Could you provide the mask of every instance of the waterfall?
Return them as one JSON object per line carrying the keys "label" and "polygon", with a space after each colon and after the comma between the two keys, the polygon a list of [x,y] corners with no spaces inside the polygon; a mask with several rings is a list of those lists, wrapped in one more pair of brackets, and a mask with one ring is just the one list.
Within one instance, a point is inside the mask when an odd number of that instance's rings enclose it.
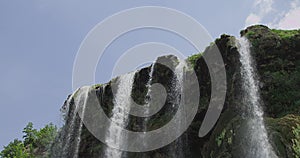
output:
{"label": "waterfall", "polygon": [[246,109],[247,129],[248,133],[244,136],[247,142],[248,146],[243,148],[246,148],[246,157],[253,158],[272,158],[277,157],[273,150],[268,138],[267,132],[264,124],[264,120],[263,116],[264,114],[261,106],[261,102],[259,90],[259,83],[257,79],[256,69],[250,50],[250,44],[247,39],[244,37],[237,40],[237,47],[240,54],[241,69],[240,72],[242,80],[243,100],[243,105],[247,106]]}
{"label": "waterfall", "polygon": [[80,149],[81,135],[83,124],[83,120],[82,122],[85,112],[86,105],[87,103],[88,93],[90,92],[91,88],[90,86],[84,86],[86,87],[81,87],[77,93],[76,94],[76,98],[74,98],[75,102],[76,108],[75,112],[77,113],[79,110],[80,112],[79,108],[83,108],[81,110],[81,119],[79,123],[79,127],[76,131],[75,129],[73,130],[77,132],[77,137],[75,143],[75,147],[74,156],[72,157],[76,158],[78,157],[79,147]]}
{"label": "waterfall", "polygon": [[83,126],[83,122],[77,114],[78,111],[81,110],[81,116],[84,116],[86,101],[90,87],[86,86],[87,87],[82,87],[74,92],[67,100],[64,106],[65,109],[62,109],[66,115],[65,117],[66,123],[57,141],[52,148],[53,148],[51,152],[51,157],[70,157],[77,158],[80,146],[82,128]]}
{"label": "waterfall", "polygon": [[[68,115],[71,110],[70,104],[71,105],[73,104],[70,102],[74,101],[73,98],[75,93],[73,93],[68,99],[66,103],[67,108],[66,112],[67,116],[66,121],[70,120],[69,126],[66,125],[67,128],[66,129],[65,133],[66,137],[65,137],[66,139],[63,146],[62,151],[62,155],[64,156],[68,156],[71,152],[72,151],[71,146],[72,138],[75,133],[72,132],[76,129],[75,126],[76,118],[76,114],[75,112],[77,108],[77,107],[74,108],[70,116]],[[76,106],[75,104],[72,105]]]}
{"label": "waterfall", "polygon": [[[152,63],[151,68],[149,74],[149,79],[146,86],[147,86],[148,90],[146,96],[147,100],[146,98],[146,103],[145,105],[147,108],[145,112],[145,114],[149,114],[150,103],[149,99],[151,99],[151,85],[154,71],[155,63],[154,61],[153,64]],[[147,129],[148,131],[147,125],[149,121],[149,117],[145,117],[143,121],[143,131],[146,132],[147,132]],[[146,146],[147,144],[147,142],[143,140],[141,141],[143,141],[143,145]]]}
{"label": "waterfall", "polygon": [[[175,108],[179,106],[183,106],[185,105],[180,105],[181,100],[185,99],[184,98],[183,90],[183,86],[184,74],[185,74],[184,70],[186,67],[186,65],[185,61],[181,61],[179,58],[179,62],[175,69],[174,74],[174,76],[172,80],[172,87],[173,91],[172,91],[174,98],[174,102],[172,107]],[[169,157],[176,158],[182,158],[186,157],[184,150],[184,146],[186,145],[187,147],[187,139],[186,135],[181,135],[183,136],[179,137],[169,149]],[[178,110],[177,112],[181,117],[179,118],[185,118],[183,115],[182,111]],[[182,131],[181,127],[176,127],[178,130],[173,132]],[[187,121],[185,120],[179,120],[182,121]]]}
{"label": "waterfall", "polygon": [[[113,143],[118,145],[119,146],[127,145],[127,140],[121,135],[121,131],[118,127],[118,126],[124,128],[128,125],[128,113],[126,113],[127,109],[125,108],[129,107],[131,99],[131,92],[134,79],[135,72],[131,72],[131,73],[126,74],[119,77],[118,82],[117,91],[115,95],[113,100],[114,106],[112,110],[112,114],[111,118],[110,118],[112,122],[107,130],[106,137],[106,143]],[[107,147],[105,150],[105,157],[110,158],[117,158],[126,157],[122,151],[112,148]]]}

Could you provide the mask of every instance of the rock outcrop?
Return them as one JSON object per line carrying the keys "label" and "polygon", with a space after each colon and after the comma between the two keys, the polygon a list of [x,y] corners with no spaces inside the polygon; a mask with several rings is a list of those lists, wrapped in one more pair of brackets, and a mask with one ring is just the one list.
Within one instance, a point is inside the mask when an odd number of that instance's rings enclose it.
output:
{"label": "rock outcrop", "polygon": [[[193,158],[197,158],[202,157],[207,158],[242,157],[243,150],[247,150],[240,140],[243,139],[243,128],[245,119],[242,114],[244,106],[240,103],[241,99],[240,93],[241,88],[239,68],[240,69],[239,53],[235,44],[235,37],[227,35],[222,35],[201,54],[197,54],[187,58],[192,64],[197,76],[201,95],[198,110],[196,116],[187,131],[177,140],[167,146],[156,150],[143,153],[127,153],[128,157],[137,157],[165,158],[170,157],[168,150],[179,148],[177,144],[179,140],[185,142],[183,146],[180,146],[184,152],[184,157]],[[258,25],[249,27],[241,32],[241,36],[246,36],[252,44],[252,55],[255,60],[259,76],[261,92],[265,114],[265,120],[270,141],[278,156],[291,158],[300,156],[300,30],[295,30],[291,31],[273,30],[261,25]],[[211,83],[208,68],[202,56],[216,49],[220,50],[225,65],[227,80],[227,92],[223,110],[217,123],[211,131],[203,138],[198,138],[198,132],[207,110],[210,99],[211,87]],[[97,139],[83,126],[79,153],[79,157],[98,157],[102,155],[102,150],[105,145]],[[134,101],[140,104],[144,104],[146,99],[147,89],[146,85],[149,80],[150,67],[145,67],[138,71],[135,76],[132,92],[132,97]],[[110,116],[113,105],[113,99],[111,83],[118,79],[117,78],[105,84],[94,86],[100,101],[102,107],[107,115]],[[148,130],[156,129],[167,123],[172,117],[176,110],[171,108],[167,97],[166,105],[156,114],[151,117],[147,125]],[[160,82],[168,92],[173,89],[171,80],[175,73],[163,65],[155,64],[152,83]],[[127,129],[134,131],[141,131],[143,126],[142,123],[144,118],[129,116],[130,122]],[[178,62],[176,57],[172,56],[159,57],[158,60],[167,60],[175,66]]]}

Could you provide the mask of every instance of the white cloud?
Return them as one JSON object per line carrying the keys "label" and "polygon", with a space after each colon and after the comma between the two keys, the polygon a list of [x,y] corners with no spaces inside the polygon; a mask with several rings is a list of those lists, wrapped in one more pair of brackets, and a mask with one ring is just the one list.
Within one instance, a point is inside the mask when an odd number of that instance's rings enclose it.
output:
{"label": "white cloud", "polygon": [[272,6],[274,2],[273,0],[256,0],[254,4],[255,7],[258,7],[258,15],[264,16],[271,12],[273,10]]}
{"label": "white cloud", "polygon": [[300,27],[300,5],[299,0],[298,0],[291,2],[291,8],[279,22],[277,25],[277,28],[284,29],[299,29]]}
{"label": "white cloud", "polygon": [[255,14],[251,13],[247,18],[245,24],[247,26],[254,24],[256,24],[260,22],[261,20],[261,18]]}
{"label": "white cloud", "polygon": [[[283,29],[299,29],[300,27],[300,0],[294,0],[290,1],[290,9],[281,11],[277,10],[273,8],[274,0],[255,0],[254,4],[253,5],[253,10],[246,19],[245,21],[245,25],[246,27],[250,25],[262,23],[274,28]],[[268,22],[264,20],[271,18],[268,16],[273,16],[273,18],[272,22]]]}
{"label": "white cloud", "polygon": [[291,2],[291,8],[295,9],[295,8],[299,7],[300,3],[300,0],[295,0]]}
{"label": "white cloud", "polygon": [[254,11],[247,17],[245,22],[245,26],[247,26],[255,24],[261,23],[262,19],[271,12],[273,11],[272,6],[274,2],[273,0],[255,0],[253,8],[254,8]]}

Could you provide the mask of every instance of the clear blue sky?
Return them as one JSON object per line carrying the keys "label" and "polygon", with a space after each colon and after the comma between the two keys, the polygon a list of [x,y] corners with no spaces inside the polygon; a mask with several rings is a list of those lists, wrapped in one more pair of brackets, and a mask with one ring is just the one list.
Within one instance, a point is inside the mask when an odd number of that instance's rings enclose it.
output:
{"label": "clear blue sky", "polygon": [[[264,23],[275,27],[284,28],[292,28],[300,26],[295,20],[300,21],[298,17],[300,9],[298,0],[288,1],[258,0],[248,0],[242,1],[238,0],[226,1],[209,0],[205,1],[193,0],[187,1],[171,0],[173,1],[151,0],[120,0],[98,1],[92,0],[88,1],[70,0],[0,0],[0,70],[1,74],[0,79],[0,104],[1,108],[0,115],[0,149],[15,138],[22,138],[22,130],[28,122],[33,122],[35,127],[40,128],[51,122],[60,126],[60,114],[59,110],[68,94],[72,93],[72,68],[75,57],[80,44],[88,32],[98,23],[105,18],[119,11],[133,7],[144,6],[162,6],[176,9],[190,15],[200,22],[209,32],[213,38],[219,37],[221,34],[225,33],[238,36],[240,31],[246,25],[257,23]],[[140,33],[134,32],[125,39],[121,39],[108,49],[106,53],[106,62],[101,67],[107,67],[107,69],[97,69],[96,80],[99,82],[105,82],[109,80],[109,74],[112,72],[110,67],[118,55],[114,53],[123,51],[140,42],[159,40],[169,43],[170,45],[179,44],[181,51],[185,51],[188,55],[196,52],[188,46],[180,45],[181,41],[172,35],[165,34],[163,37],[157,37],[153,30],[144,30]],[[273,18],[275,12],[279,19]],[[260,9],[270,7],[270,10]]]}

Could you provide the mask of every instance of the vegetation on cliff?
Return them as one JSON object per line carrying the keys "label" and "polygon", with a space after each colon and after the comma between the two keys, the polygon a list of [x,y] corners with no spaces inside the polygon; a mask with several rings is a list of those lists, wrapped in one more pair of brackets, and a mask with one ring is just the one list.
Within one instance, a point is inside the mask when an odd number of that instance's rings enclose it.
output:
{"label": "vegetation on cliff", "polygon": [[258,25],[256,26],[252,26],[241,32],[241,34],[247,36],[253,45],[253,52],[255,53],[257,65],[260,72],[260,77],[262,81],[262,94],[265,102],[266,108],[266,112],[270,115],[274,117],[281,117],[291,113],[299,115],[300,113],[300,92],[299,94],[300,85],[299,83],[300,79],[300,30],[272,30],[266,27],[267,26]]}

